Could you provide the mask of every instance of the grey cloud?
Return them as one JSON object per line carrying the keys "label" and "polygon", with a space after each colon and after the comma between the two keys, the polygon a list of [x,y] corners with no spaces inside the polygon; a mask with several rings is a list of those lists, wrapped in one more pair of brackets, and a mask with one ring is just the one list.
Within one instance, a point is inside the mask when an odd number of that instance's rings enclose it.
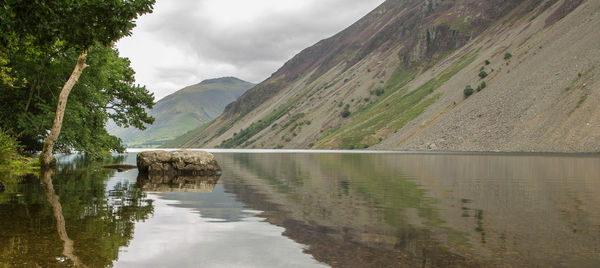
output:
{"label": "grey cloud", "polygon": [[202,79],[213,78],[201,76],[213,74],[215,70],[209,66],[230,65],[233,73],[223,73],[217,76],[235,76],[255,82],[260,82],[274,72],[293,56],[305,48],[340,31],[371,11],[384,0],[320,0],[307,8],[293,12],[275,12],[271,14],[258,14],[255,20],[235,27],[223,29],[223,26],[203,15],[202,9],[207,1],[178,0],[175,6],[163,0],[158,0],[154,16],[148,23],[140,26],[140,30],[147,34],[151,34],[156,42],[163,42],[181,51],[199,66],[181,66],[171,71],[165,69],[157,62],[161,79],[169,79],[188,80],[184,77],[200,76]]}

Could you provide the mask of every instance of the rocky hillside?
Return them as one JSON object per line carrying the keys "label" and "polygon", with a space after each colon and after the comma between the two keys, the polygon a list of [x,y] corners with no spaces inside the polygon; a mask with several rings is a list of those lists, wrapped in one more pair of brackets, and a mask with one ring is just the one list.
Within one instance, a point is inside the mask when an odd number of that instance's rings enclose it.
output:
{"label": "rocky hillside", "polygon": [[156,118],[155,123],[143,131],[133,128],[124,129],[122,128],[115,128],[108,130],[111,134],[121,138],[127,147],[152,147],[160,145],[167,141],[175,138],[182,133],[189,131],[198,126],[209,122],[214,119],[222,113],[226,105],[232,102],[253,86],[254,84],[232,77],[214,79],[206,80],[198,84],[184,88],[158,101],[149,114]]}
{"label": "rocky hillside", "polygon": [[600,60],[600,5],[599,1],[569,0],[504,0],[445,0],[388,0],[349,28],[300,52],[269,78],[247,92],[225,109],[224,113],[210,124],[181,139],[178,145],[188,147],[261,148],[312,148],[428,150],[461,151],[511,151],[600,152]]}

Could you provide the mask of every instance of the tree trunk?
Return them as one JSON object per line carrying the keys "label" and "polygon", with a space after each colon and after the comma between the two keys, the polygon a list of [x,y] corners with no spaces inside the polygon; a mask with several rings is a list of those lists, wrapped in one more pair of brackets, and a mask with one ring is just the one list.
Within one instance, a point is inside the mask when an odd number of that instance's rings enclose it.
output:
{"label": "tree trunk", "polygon": [[52,154],[54,145],[60,133],[61,128],[68,97],[73,87],[78,80],[83,71],[87,66],[85,62],[87,57],[87,51],[82,52],[77,61],[77,63],[71,75],[64,85],[60,93],[59,97],[55,116],[51,130],[46,139],[43,148],[41,158],[42,162],[42,166],[46,167],[51,165],[53,161]]}

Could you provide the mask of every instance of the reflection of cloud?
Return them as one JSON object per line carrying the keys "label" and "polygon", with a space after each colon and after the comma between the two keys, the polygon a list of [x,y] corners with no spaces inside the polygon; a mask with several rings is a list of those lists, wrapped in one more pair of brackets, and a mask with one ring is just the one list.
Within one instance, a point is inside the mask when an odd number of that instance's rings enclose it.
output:
{"label": "reflection of cloud", "polygon": [[281,235],[284,229],[270,224],[257,217],[251,217],[239,222],[216,222],[199,216],[190,209],[171,206],[176,202],[161,199],[154,195],[148,195],[154,200],[155,216],[145,222],[136,224],[136,235],[127,248],[121,252],[115,267],[301,267],[322,266],[309,255],[302,253],[304,247]]}
{"label": "reflection of cloud", "polygon": [[[140,19],[132,37],[125,38],[119,42],[118,46],[123,56],[130,57],[139,82],[146,85],[160,97],[186,86],[208,78],[227,76],[234,76],[257,83],[261,81],[277,70],[287,60],[305,48],[340,31],[359,19],[384,0],[257,0],[253,1],[237,0],[185,0],[173,1],[159,0],[156,4],[154,13],[144,16]],[[185,77],[165,75],[164,70],[169,68],[190,70]],[[173,82],[173,86],[156,84],[165,80]]]}

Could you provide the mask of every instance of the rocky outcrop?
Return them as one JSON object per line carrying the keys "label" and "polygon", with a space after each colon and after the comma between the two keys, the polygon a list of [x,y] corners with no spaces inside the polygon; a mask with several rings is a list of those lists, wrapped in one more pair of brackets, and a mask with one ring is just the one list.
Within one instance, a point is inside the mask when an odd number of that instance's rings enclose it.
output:
{"label": "rocky outcrop", "polygon": [[140,174],[176,176],[178,175],[189,176],[212,176],[221,174],[221,169],[214,156],[210,153],[203,151],[180,150],[171,152],[159,150],[159,151],[140,152],[137,156],[137,166]]}

